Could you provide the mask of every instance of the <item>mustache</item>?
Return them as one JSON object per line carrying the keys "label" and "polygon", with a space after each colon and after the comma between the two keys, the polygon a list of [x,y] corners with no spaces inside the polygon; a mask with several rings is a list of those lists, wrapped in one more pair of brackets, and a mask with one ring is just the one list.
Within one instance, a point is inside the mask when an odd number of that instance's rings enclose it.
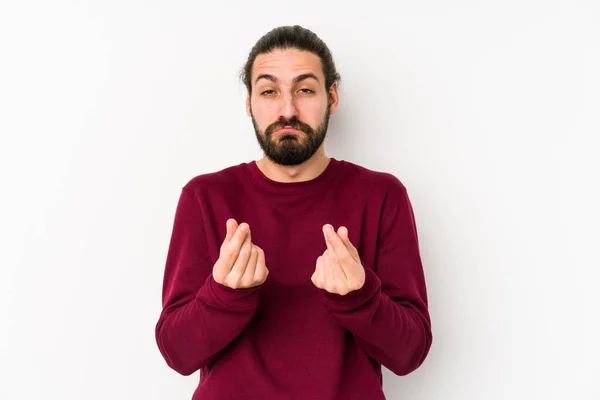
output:
{"label": "mustache", "polygon": [[278,121],[268,126],[264,133],[269,136],[276,130],[288,126],[301,131],[309,135],[315,133],[311,126],[299,120],[298,117],[295,116],[290,119],[287,119],[281,116]]}

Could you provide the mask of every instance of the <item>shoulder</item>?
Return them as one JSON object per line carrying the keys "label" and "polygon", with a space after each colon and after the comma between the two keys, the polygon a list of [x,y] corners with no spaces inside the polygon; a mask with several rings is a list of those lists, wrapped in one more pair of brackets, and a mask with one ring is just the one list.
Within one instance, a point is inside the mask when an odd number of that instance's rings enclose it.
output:
{"label": "shoulder", "polygon": [[209,190],[214,193],[220,191],[220,189],[225,189],[225,193],[234,186],[239,184],[241,175],[244,173],[244,162],[236,165],[226,167],[221,169],[208,172],[197,175],[188,180],[183,186],[183,190],[193,197],[204,194]]}
{"label": "shoulder", "polygon": [[377,170],[346,161],[346,165],[344,171],[344,181],[348,185],[352,186],[352,192],[356,194],[372,207],[376,208],[382,215],[388,215],[395,210],[410,208],[410,201],[406,187],[399,177],[392,172]]}
{"label": "shoulder", "polygon": [[346,179],[353,182],[366,190],[371,194],[374,195],[378,194],[384,196],[389,195],[396,196],[406,192],[406,188],[405,186],[398,176],[390,172],[377,170],[347,161],[343,161],[346,165],[344,170]]}

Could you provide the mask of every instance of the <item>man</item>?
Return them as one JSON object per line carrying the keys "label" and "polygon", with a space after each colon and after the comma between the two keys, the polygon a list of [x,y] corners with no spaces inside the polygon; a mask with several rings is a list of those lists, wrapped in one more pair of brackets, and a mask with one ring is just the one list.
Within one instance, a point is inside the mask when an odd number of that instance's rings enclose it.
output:
{"label": "man", "polygon": [[246,107],[265,157],[193,178],[183,188],[176,211],[164,276],[163,309],[156,327],[157,344],[169,367],[186,376],[200,369],[200,382],[192,398],[197,400],[254,399],[383,400],[381,364],[398,375],[406,375],[420,366],[429,352],[432,340],[426,290],[412,208],[404,185],[392,174],[372,171],[352,163],[325,156],[324,144],[329,118],[338,109],[338,74],[328,47],[312,32],[299,26],[275,28],[260,39],[252,49],[241,76],[247,88]]}

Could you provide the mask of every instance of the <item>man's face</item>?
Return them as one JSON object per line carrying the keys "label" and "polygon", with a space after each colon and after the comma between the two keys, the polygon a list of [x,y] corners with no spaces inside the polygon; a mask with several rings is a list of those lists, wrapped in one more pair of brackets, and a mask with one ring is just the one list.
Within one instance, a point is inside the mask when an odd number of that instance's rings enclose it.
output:
{"label": "man's face", "polygon": [[251,79],[252,93],[247,98],[246,105],[248,114],[251,116],[257,139],[266,156],[273,162],[283,165],[298,165],[311,158],[321,146],[325,138],[330,114],[334,114],[338,106],[337,87],[334,83],[328,93],[325,88],[325,78],[319,57],[313,53],[292,49],[285,49],[257,56],[254,62]]}

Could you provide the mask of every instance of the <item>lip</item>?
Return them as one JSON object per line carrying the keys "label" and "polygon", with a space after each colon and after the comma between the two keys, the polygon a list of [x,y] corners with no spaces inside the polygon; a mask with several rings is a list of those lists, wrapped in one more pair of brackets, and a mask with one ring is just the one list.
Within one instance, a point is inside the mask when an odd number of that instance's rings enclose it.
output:
{"label": "lip", "polygon": [[289,127],[283,127],[285,128],[280,128],[274,131],[274,133],[284,134],[287,133],[298,134],[302,133],[302,131]]}

